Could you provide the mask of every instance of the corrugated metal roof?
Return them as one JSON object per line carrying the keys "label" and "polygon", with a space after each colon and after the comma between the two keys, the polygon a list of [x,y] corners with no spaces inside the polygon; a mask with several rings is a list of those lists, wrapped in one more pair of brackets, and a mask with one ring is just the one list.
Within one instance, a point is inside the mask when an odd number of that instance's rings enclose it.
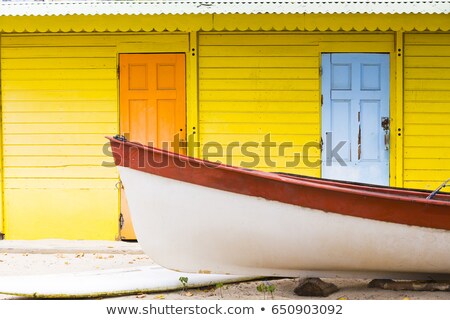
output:
{"label": "corrugated metal roof", "polygon": [[246,14],[258,14],[262,13],[285,14],[289,13],[304,14],[334,13],[345,14],[367,13],[376,14],[399,14],[403,13],[424,14],[448,14],[450,10],[450,0],[431,1],[397,0],[378,0],[374,1],[370,0],[345,1],[331,0],[279,1],[193,1],[189,0],[145,1],[91,1],[13,1],[1,0],[0,5],[0,16],[34,16],[57,15],[153,15],[176,14],[227,14],[231,13]]}

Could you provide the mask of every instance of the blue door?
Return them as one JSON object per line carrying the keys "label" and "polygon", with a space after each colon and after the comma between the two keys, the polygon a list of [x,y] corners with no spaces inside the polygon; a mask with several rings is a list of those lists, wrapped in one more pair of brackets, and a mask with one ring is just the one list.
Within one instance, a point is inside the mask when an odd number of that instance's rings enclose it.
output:
{"label": "blue door", "polygon": [[323,97],[322,112],[322,177],[332,179],[385,185],[389,185],[389,54],[358,54],[336,53],[336,54],[322,54],[322,93]]}

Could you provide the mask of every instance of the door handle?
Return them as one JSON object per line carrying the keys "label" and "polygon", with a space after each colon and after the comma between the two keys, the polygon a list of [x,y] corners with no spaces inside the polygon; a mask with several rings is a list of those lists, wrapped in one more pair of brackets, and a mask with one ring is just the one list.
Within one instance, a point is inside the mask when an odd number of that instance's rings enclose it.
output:
{"label": "door handle", "polygon": [[381,120],[381,126],[383,129],[385,133],[384,134],[384,138],[385,150],[389,150],[390,132],[390,121],[389,117],[382,117]]}

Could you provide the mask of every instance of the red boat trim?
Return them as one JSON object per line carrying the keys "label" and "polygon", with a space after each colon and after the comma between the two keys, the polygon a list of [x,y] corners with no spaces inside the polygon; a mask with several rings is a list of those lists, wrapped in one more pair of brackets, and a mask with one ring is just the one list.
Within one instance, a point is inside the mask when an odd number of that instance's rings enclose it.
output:
{"label": "red boat trim", "polygon": [[225,191],[251,196],[260,197],[289,204],[345,215],[394,223],[439,229],[450,230],[450,202],[439,199],[427,200],[422,195],[415,197],[406,191],[388,193],[373,189],[349,187],[338,185],[320,183],[320,178],[313,181],[298,179],[289,176],[223,165],[177,154],[131,142],[124,142],[108,136],[111,143],[115,164],[151,174]]}

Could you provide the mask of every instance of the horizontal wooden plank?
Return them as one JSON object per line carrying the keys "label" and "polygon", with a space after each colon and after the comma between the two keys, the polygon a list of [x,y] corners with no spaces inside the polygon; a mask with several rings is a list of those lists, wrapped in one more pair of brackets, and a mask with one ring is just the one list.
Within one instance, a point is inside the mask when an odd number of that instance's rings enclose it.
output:
{"label": "horizontal wooden plank", "polygon": [[445,67],[437,68],[439,67],[429,68],[412,67],[410,68],[405,68],[404,75],[406,80],[407,79],[450,79],[450,67],[446,68]]}
{"label": "horizontal wooden plank", "polygon": [[26,101],[22,100],[12,101],[4,101],[3,106],[3,113],[28,112],[98,112],[117,112],[118,107],[116,99],[102,100],[83,100],[75,101],[71,100],[63,101],[50,101],[42,100],[46,98],[41,96],[41,100],[35,100]]}
{"label": "horizontal wooden plank", "polygon": [[450,57],[411,57],[405,56],[404,59],[404,64],[405,68],[420,67],[425,68],[442,67],[444,68],[449,66],[450,64]]}
{"label": "horizontal wooden plank", "polygon": [[90,90],[48,90],[44,91],[40,90],[21,90],[7,91],[3,92],[3,97],[4,101],[9,101],[13,100],[26,101],[44,100],[49,101],[74,101],[99,100],[115,100],[117,97],[117,90],[95,90],[95,87]]}
{"label": "horizontal wooden plank", "polygon": [[26,144],[24,145],[36,144],[59,145],[97,145],[109,142],[103,135],[99,134],[85,134],[75,133],[69,134],[62,133],[58,134],[3,134],[3,141],[4,145],[19,145]]}
{"label": "horizontal wooden plank", "polygon": [[72,46],[76,47],[83,46],[91,47],[108,46],[114,46],[129,43],[163,43],[175,43],[183,41],[187,41],[188,35],[184,33],[173,33],[169,34],[155,33],[106,33],[94,33],[54,34],[42,34],[36,35],[24,34],[2,35],[2,47],[18,47],[23,46],[27,47],[34,46],[43,47],[54,46],[58,47],[63,46]]}
{"label": "horizontal wooden plank", "polygon": [[224,67],[237,67],[268,68],[284,67],[285,68],[319,67],[319,58],[318,57],[226,57],[228,58],[220,57],[203,57],[199,58],[199,68]]}
{"label": "horizontal wooden plank", "polygon": [[200,90],[267,90],[271,91],[276,90],[319,90],[320,87],[318,78],[317,80],[270,80],[253,79],[245,80],[235,80],[237,79],[230,80],[200,80],[199,83]]}
{"label": "horizontal wooden plank", "polygon": [[439,159],[446,158],[446,159],[450,158],[450,147],[406,147],[404,152],[405,158],[410,159]]}
{"label": "horizontal wooden plank", "polygon": [[442,113],[449,112],[450,105],[450,101],[446,102],[423,102],[407,101],[404,106],[405,114],[410,112],[417,113]]}
{"label": "horizontal wooden plank", "polygon": [[425,180],[442,181],[442,182],[448,179],[449,178],[450,170],[443,170],[421,169],[419,170],[405,170],[404,177],[407,180]]}
{"label": "horizontal wooden plank", "polygon": [[[428,125],[426,124],[433,125],[440,124],[444,125],[448,125],[449,131],[450,129],[450,110],[447,110],[447,113],[441,112],[443,113],[406,113],[404,117],[404,120],[405,124],[421,124]],[[426,134],[427,130],[423,133]],[[450,131],[449,134],[450,136]]]}
{"label": "horizontal wooden plank", "polygon": [[327,42],[365,42],[369,41],[376,42],[386,42],[393,41],[393,34],[376,34],[358,33],[352,34],[346,33],[320,34],[302,33],[304,34],[292,33],[278,34],[270,33],[227,33],[214,34],[210,33],[199,33],[199,46],[214,45],[269,45],[312,45],[317,44],[322,41]]}
{"label": "horizontal wooden plank", "polygon": [[412,80],[408,79],[404,79],[404,86],[405,90],[433,91],[443,91],[447,90],[450,91],[450,79],[419,79],[421,80],[416,79]]}
{"label": "horizontal wooden plank", "polygon": [[448,45],[448,33],[407,33],[406,32],[404,41],[405,45],[406,46],[414,44],[425,44],[440,45],[438,44]]}
{"label": "horizontal wooden plank", "polygon": [[104,156],[106,152],[109,152],[107,146],[101,145],[8,145],[4,146],[4,154],[11,156],[73,156],[94,156],[99,157]]}
{"label": "horizontal wooden plank", "polygon": [[258,113],[230,112],[226,113],[222,112],[202,112],[199,117],[200,121],[205,124],[208,123],[256,123],[260,122],[265,123],[275,123],[279,124],[284,123],[296,123],[300,124],[307,123],[318,123],[320,120],[320,115],[317,113]]}
{"label": "horizontal wooden plank", "polygon": [[261,113],[268,112],[318,112],[320,108],[320,104],[319,101],[306,102],[290,101],[281,102],[265,101],[201,101],[199,104],[199,112],[257,112]]}
{"label": "horizontal wooden plank", "polygon": [[40,80],[5,80],[2,82],[4,91],[10,90],[17,91],[33,91],[38,90],[42,91],[65,90],[90,90],[94,89],[99,90],[108,90],[112,91],[116,90],[117,86],[117,79],[101,80],[97,79],[93,80],[46,80],[42,79]]}
{"label": "horizontal wooden plank", "polygon": [[100,123],[117,123],[117,112],[45,112],[47,113],[39,112],[30,112],[26,113],[22,112],[20,113],[7,113],[3,115],[3,119],[4,123]]}
{"label": "horizontal wooden plank", "polygon": [[430,192],[438,187],[442,182],[443,181],[437,180],[432,180],[428,179],[426,180],[421,181],[411,180],[405,180],[404,182],[404,186],[405,188],[418,189],[429,190]]}
{"label": "horizontal wooden plank", "polygon": [[108,178],[112,179],[117,177],[117,172],[112,168],[97,166],[63,166],[61,167],[5,167],[3,171],[3,175],[5,179],[10,178],[95,178]]}
{"label": "horizontal wooden plank", "polygon": [[299,103],[303,101],[318,101],[319,97],[319,91],[200,91],[199,96],[201,101],[262,101],[266,102],[279,101],[295,101]]}
{"label": "horizontal wooden plank", "polygon": [[95,179],[91,178],[79,179],[71,178],[73,179],[53,178],[36,178],[32,179],[26,178],[10,178],[4,179],[4,186],[5,190],[14,189],[18,189],[22,190],[27,189],[59,189],[82,189],[86,190],[95,189],[100,189],[117,190],[118,176],[118,172],[117,175],[114,179],[109,178]]}
{"label": "horizontal wooden plank", "polygon": [[[247,161],[254,158],[261,163],[270,163],[270,159],[283,164],[275,165],[278,167],[284,167],[287,161],[293,161],[295,157],[301,159],[304,157],[310,157],[315,160],[319,158],[321,153],[318,144],[312,145],[308,147],[300,146],[289,146],[285,145],[282,149],[278,146],[274,146],[270,148],[265,148],[260,145],[258,146],[255,144],[237,145],[237,142],[233,145],[219,145],[214,143],[210,143],[201,146],[201,153],[203,157],[207,156],[221,158],[239,157]],[[267,157],[268,161],[263,160]]]}
{"label": "horizontal wooden plank", "polygon": [[424,159],[405,159],[404,162],[404,168],[407,169],[413,169],[418,170],[425,169],[446,170],[450,172],[450,157],[448,158]]}
{"label": "horizontal wooden plank", "polygon": [[293,134],[286,134],[282,135],[278,134],[273,134],[267,137],[262,134],[223,134],[219,133],[211,134],[203,133],[200,139],[200,143],[202,147],[207,143],[212,144],[217,143],[221,145],[228,145],[232,143],[237,142],[241,145],[245,143],[257,143],[260,147],[266,139],[272,142],[275,142],[278,149],[282,143],[287,147],[292,145],[293,146],[302,146],[306,144],[312,144],[320,142],[320,136],[307,133],[302,135],[301,132]]}
{"label": "horizontal wooden plank", "polygon": [[199,46],[199,57],[249,57],[259,57],[263,56],[270,57],[292,57],[305,56],[314,57],[318,55],[318,46],[314,45],[304,46],[292,46],[282,45],[274,46],[268,45],[264,46],[244,45],[233,46],[221,45],[215,46]]}
{"label": "horizontal wooden plank", "polygon": [[295,158],[293,157],[269,157],[263,158],[238,156],[220,157],[209,156],[203,155],[202,158],[213,162],[241,167],[270,172],[288,172],[300,174],[304,174],[310,176],[317,176],[320,174],[321,160],[315,157],[303,158],[300,156]]}
{"label": "horizontal wooden plank", "polygon": [[425,91],[413,90],[411,91],[405,91],[404,96],[404,100],[409,102],[410,101],[418,101],[422,102],[427,101],[438,101],[436,102],[450,101],[450,90],[444,91],[445,90],[435,91]]}
{"label": "horizontal wooden plank", "polygon": [[14,156],[6,155],[3,160],[4,167],[28,167],[32,168],[43,167],[48,167],[91,166],[114,166],[114,159],[110,156],[45,156],[47,155],[41,156],[37,155],[31,156]]}
{"label": "horizontal wooden plank", "polygon": [[38,72],[34,69],[27,69],[19,70],[15,69],[11,70],[1,70],[2,80],[7,81],[22,80],[26,81],[41,80],[117,80],[117,70],[111,68],[109,69],[42,69]]}
{"label": "horizontal wooden plank", "polygon": [[92,134],[96,134],[113,135],[118,131],[118,127],[117,123],[74,123],[58,124],[60,123],[46,124],[43,123],[39,124],[33,124],[4,124],[3,128],[4,134],[39,134],[52,134],[69,133]]}
{"label": "horizontal wooden plank", "polygon": [[420,136],[424,135],[425,132],[427,136],[446,136],[450,135],[449,131],[449,127],[448,124],[409,124],[404,127],[404,135]]}
{"label": "horizontal wooden plank", "polygon": [[407,56],[412,56],[431,57],[435,57],[439,56],[448,57],[450,56],[450,43],[447,42],[446,44],[436,45],[406,45],[404,51],[404,55]]}
{"label": "horizontal wooden plank", "polygon": [[200,133],[227,133],[250,134],[294,134],[300,131],[300,130],[306,134],[319,134],[319,124],[284,124],[262,123],[220,123],[216,124],[200,124]]}
{"label": "horizontal wooden plank", "polygon": [[29,70],[31,69],[36,70],[59,69],[116,69],[116,58],[26,58],[22,59],[1,59],[1,68],[5,70]]}
{"label": "horizontal wooden plank", "polygon": [[238,66],[231,68],[201,68],[199,71],[199,80],[210,79],[265,79],[269,80],[288,79],[314,79],[319,80],[319,68],[314,67],[310,68],[242,68]]}
{"label": "horizontal wooden plank", "polygon": [[[404,146],[407,147],[450,147],[450,131],[448,136],[428,136],[424,134],[425,135],[419,136],[415,136],[405,135],[404,140]],[[450,160],[450,154],[448,157],[449,157]]]}
{"label": "horizontal wooden plank", "polygon": [[88,46],[45,46],[43,47],[9,47],[1,49],[1,55],[3,59],[43,58],[67,58],[96,57],[94,58],[103,57],[115,58],[116,54],[116,46],[100,46],[96,47]]}

